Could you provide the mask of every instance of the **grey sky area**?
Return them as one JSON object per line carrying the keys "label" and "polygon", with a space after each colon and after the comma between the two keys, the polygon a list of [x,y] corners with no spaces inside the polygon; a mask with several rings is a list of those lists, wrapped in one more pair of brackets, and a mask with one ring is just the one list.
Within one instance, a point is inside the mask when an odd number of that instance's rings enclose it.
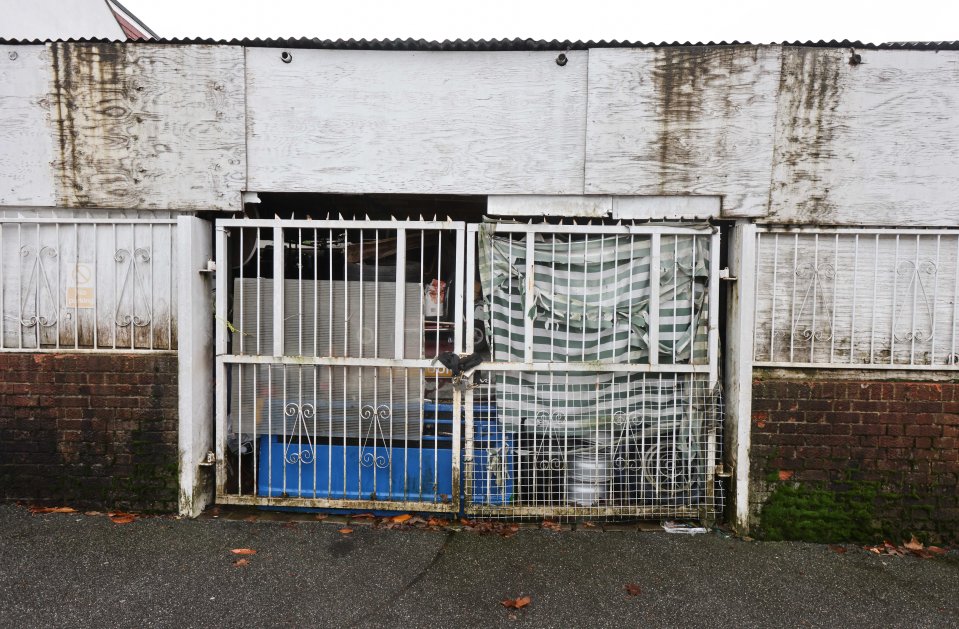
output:
{"label": "grey sky area", "polygon": [[849,39],[870,42],[959,39],[959,3],[946,0],[888,1],[813,0],[785,2],[770,0],[720,1],[694,0],[655,2],[644,1],[492,0],[469,2],[446,0],[385,1],[365,0],[335,1],[263,0],[124,0],[124,5],[163,37],[203,36],[221,38],[244,37],[397,38],[453,39],[457,38],[624,39],[641,42],[746,40],[756,43],[790,40]]}

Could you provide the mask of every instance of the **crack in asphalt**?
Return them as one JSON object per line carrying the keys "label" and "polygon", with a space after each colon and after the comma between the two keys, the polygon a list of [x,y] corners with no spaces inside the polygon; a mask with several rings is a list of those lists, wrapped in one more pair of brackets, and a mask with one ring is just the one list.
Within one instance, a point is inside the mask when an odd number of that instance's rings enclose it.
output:
{"label": "crack in asphalt", "polygon": [[349,622],[344,626],[353,627],[357,627],[362,622],[387,609],[424,578],[429,571],[436,565],[445,553],[456,532],[450,530],[446,535],[442,543],[429,563],[423,568],[408,582],[402,586],[392,595],[379,605],[363,612]]}

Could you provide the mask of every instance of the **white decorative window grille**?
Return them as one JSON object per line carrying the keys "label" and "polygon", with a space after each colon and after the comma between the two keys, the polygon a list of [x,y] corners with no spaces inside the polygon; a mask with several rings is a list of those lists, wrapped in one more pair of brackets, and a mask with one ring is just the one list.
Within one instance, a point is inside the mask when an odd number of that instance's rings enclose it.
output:
{"label": "white decorative window grille", "polygon": [[754,359],[756,365],[939,369],[959,364],[959,332],[957,310],[959,294],[959,230],[823,229],[760,228],[757,235],[756,304]]}
{"label": "white decorative window grille", "polygon": [[60,351],[65,350],[176,350],[176,220],[172,218],[68,217],[11,216],[7,214],[0,217],[0,350]]}

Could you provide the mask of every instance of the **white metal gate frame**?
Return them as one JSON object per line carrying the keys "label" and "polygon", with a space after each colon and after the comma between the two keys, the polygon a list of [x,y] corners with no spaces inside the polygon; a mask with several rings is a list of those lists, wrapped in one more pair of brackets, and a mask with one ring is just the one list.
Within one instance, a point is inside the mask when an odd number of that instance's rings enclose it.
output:
{"label": "white metal gate frame", "polygon": [[[406,233],[410,230],[439,230],[455,234],[455,291],[453,295],[454,353],[468,357],[476,351],[473,335],[462,332],[474,328],[475,295],[471,285],[477,269],[477,246],[481,225],[450,221],[422,221],[219,219],[216,228],[215,248],[217,269],[216,280],[216,496],[219,503],[279,506],[443,512],[503,517],[546,516],[575,517],[664,515],[663,508],[622,505],[595,507],[484,504],[473,495],[474,443],[474,389],[468,380],[472,370],[456,380],[453,388],[451,494],[449,502],[276,496],[232,494],[227,492],[227,414],[229,394],[227,372],[233,365],[360,367],[424,370],[436,367],[435,358],[403,358],[403,291],[398,291],[394,358],[287,355],[284,351],[284,282],[273,281],[273,348],[265,354],[228,353],[231,324],[227,321],[230,265],[227,252],[228,231],[237,228],[270,229],[274,243],[284,243],[284,229],[315,230],[390,230],[397,234],[396,286],[403,286],[405,279]],[[532,283],[533,249],[536,235],[583,234],[599,236],[637,236],[651,240],[650,286],[660,286],[660,238],[686,235],[710,238],[710,257],[708,267],[708,311],[707,360],[699,364],[659,364],[657,352],[650,352],[649,363],[628,363],[605,361],[575,362],[534,362],[532,348],[531,290],[526,290],[526,344],[523,362],[485,361],[475,369],[486,372],[613,372],[630,374],[706,376],[710,390],[718,386],[718,335],[719,231],[716,227],[655,224],[631,225],[570,225],[495,223],[481,226],[491,234],[525,234],[526,276]],[[711,502],[714,485],[717,441],[715,425],[709,429],[705,490]],[[284,247],[273,246],[273,277],[284,278]],[[667,514],[678,517],[708,517],[701,507],[687,511],[672,509]],[[649,347],[658,347],[658,325],[649,326]],[[653,289],[650,296],[649,312],[658,312],[659,294]],[[461,459],[464,467],[461,485]]]}
{"label": "white metal gate frame", "polygon": [[[330,356],[284,356],[284,318],[282,311],[284,300],[284,283],[273,281],[273,342],[272,355],[228,354],[228,339],[231,326],[222,314],[217,314],[215,338],[216,360],[216,498],[218,503],[297,507],[309,507],[374,510],[437,512],[460,513],[460,460],[461,422],[452,421],[452,490],[449,502],[427,502],[404,500],[368,500],[358,499],[285,497],[231,494],[226,491],[227,473],[227,416],[228,400],[227,369],[234,364],[388,368],[425,370],[437,367],[435,359],[338,357]],[[328,229],[387,230],[397,234],[397,274],[394,282],[397,287],[405,284],[406,236],[410,230],[433,230],[453,233],[455,237],[455,278],[463,278],[466,226],[464,222],[415,220],[400,221],[366,220],[298,220],[278,219],[217,219],[215,245],[216,267],[216,313],[228,313],[228,274],[227,235],[230,228],[268,228],[273,230],[273,243],[284,242],[283,229],[323,230]],[[462,281],[456,281],[453,298],[454,336],[454,351],[460,355],[463,350],[463,315],[464,293]],[[403,314],[402,291],[398,291],[396,326],[396,357],[404,356]],[[273,246],[273,277],[284,277],[284,248]],[[461,417],[462,393],[458,387],[453,387],[453,417]]]}
{"label": "white metal gate frame", "polygon": [[[707,376],[709,391],[717,391],[719,384],[719,271],[720,231],[715,225],[685,226],[672,224],[606,225],[590,225],[498,222],[468,225],[466,245],[466,278],[475,278],[478,238],[495,234],[521,234],[525,236],[525,301],[524,305],[525,333],[524,361],[520,362],[485,361],[476,367],[474,371],[493,372],[546,372],[553,374],[571,371],[586,372],[611,372],[645,374],[682,374]],[[658,352],[652,351],[647,364],[600,361],[580,362],[533,362],[533,290],[535,237],[539,235],[583,234],[597,236],[638,236],[651,238],[650,286],[660,286],[660,243],[663,236],[691,235],[710,238],[708,293],[708,361],[704,364],[659,364]],[[475,457],[474,408],[474,384],[469,382],[470,372],[463,377],[464,401],[464,512],[470,515],[492,517],[641,517],[663,516],[709,519],[714,514],[702,507],[685,510],[670,509],[667,513],[661,507],[615,506],[588,507],[540,505],[526,506],[509,504],[497,505],[475,500],[473,489]],[[708,431],[706,479],[706,492],[709,505],[713,504],[717,446],[716,425]],[[471,289],[466,296],[466,330],[474,330],[476,305],[474,293]],[[649,325],[649,347],[658,347],[658,325]],[[659,313],[659,293],[651,289],[649,312]],[[468,333],[465,340],[465,352],[468,356],[475,351],[474,336]],[[657,323],[659,315],[652,315]]]}

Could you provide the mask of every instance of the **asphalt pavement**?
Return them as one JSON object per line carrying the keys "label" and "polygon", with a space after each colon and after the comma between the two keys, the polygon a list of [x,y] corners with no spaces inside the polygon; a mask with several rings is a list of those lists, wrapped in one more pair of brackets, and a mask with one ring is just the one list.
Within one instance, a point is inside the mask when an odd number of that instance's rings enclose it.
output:
{"label": "asphalt pavement", "polygon": [[[528,526],[513,533],[501,527],[489,534],[459,527],[419,530],[405,524],[389,530],[372,521],[231,512],[191,520],[152,516],[117,525],[106,516],[77,513],[33,514],[23,506],[0,505],[0,627],[659,627],[959,627],[959,552],[931,559],[878,555],[856,546],[832,547],[817,544],[749,542],[718,532],[689,536],[628,526],[550,529]],[[525,601],[529,603],[516,610],[502,606],[502,600]],[[236,555],[232,549],[255,549],[256,555]]]}

